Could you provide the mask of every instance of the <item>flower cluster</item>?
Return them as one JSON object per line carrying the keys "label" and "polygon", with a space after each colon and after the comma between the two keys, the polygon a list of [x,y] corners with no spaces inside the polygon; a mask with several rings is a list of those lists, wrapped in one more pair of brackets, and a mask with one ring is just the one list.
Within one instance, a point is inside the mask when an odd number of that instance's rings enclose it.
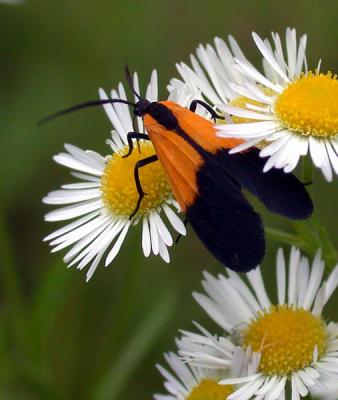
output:
{"label": "flower cluster", "polygon": [[[164,355],[169,367],[157,366],[164,378],[167,394],[153,396],[157,400],[284,400],[290,391],[292,400],[312,394],[326,398],[335,398],[338,390],[338,324],[323,317],[323,309],[338,286],[338,265],[325,277],[321,249],[317,251],[312,263],[293,246],[287,264],[282,249],[277,251],[276,272],[276,295],[273,301],[266,290],[260,267],[243,277],[231,270],[215,278],[206,272],[202,283],[206,294],[194,293],[194,298],[223,332],[214,336],[196,322],[197,332],[182,331],[177,343],[177,352]],[[214,126],[208,122],[218,141],[231,139],[234,144],[228,154],[246,152],[253,147],[262,159],[261,174],[278,170],[284,177],[298,166],[303,157],[321,171],[327,181],[331,181],[338,172],[338,78],[333,72],[321,72],[321,62],[309,70],[306,55],[307,35],[297,38],[296,30],[287,28],[284,42],[277,33],[272,33],[272,40],[263,39],[253,32],[253,39],[262,57],[263,71],[259,71],[245,56],[234,38],[229,36],[228,43],[216,37],[213,45],[199,46],[188,63],[176,64],[180,78],[173,78],[168,85],[168,100],[187,109],[195,99],[196,111],[202,117],[215,119]],[[72,177],[78,179],[48,194],[43,200],[46,204],[61,206],[45,215],[47,221],[71,221],[44,238],[53,248],[53,252],[68,248],[64,259],[68,266],[76,265],[79,270],[88,267],[87,280],[91,278],[103,257],[106,267],[116,258],[129,231],[138,224],[142,224],[141,243],[144,256],[159,255],[166,262],[170,261],[168,248],[173,245],[175,236],[187,233],[176,193],[161,163],[154,163],[141,169],[139,177],[135,176],[135,165],[145,158],[155,158],[155,150],[144,127],[143,119],[134,109],[134,117],[123,102],[128,103],[124,85],[120,85],[108,95],[102,88],[99,93],[105,111],[112,124],[111,138],[107,140],[109,154],[105,156],[66,143],[64,151],[53,158],[57,163],[70,169]],[[158,102],[157,72],[153,71],[145,95],[145,101]],[[136,73],[130,78],[137,103],[139,99],[139,81]],[[141,202],[137,179],[141,180],[144,197]],[[127,136],[136,131],[142,133],[139,138]],[[255,194],[255,184],[249,183],[249,189]],[[131,145],[139,148],[131,152]],[[254,265],[258,262],[251,257]]]}
{"label": "flower cluster", "polygon": [[172,79],[168,90],[177,90],[187,83],[193,92],[197,92],[208,102],[226,115],[228,124],[220,124],[217,128],[221,137],[233,137],[245,139],[244,143],[232,150],[233,153],[246,149],[255,145],[261,148],[260,156],[268,158],[263,171],[273,168],[283,168],[286,173],[295,169],[301,157],[309,153],[315,166],[320,168],[326,179],[331,182],[334,173],[338,175],[338,85],[337,74],[320,72],[320,63],[312,70],[308,70],[306,51],[307,38],[305,34],[297,41],[296,30],[287,28],[285,37],[286,55],[283,49],[281,37],[276,33],[272,33],[272,43],[267,39],[263,40],[253,32],[253,38],[263,57],[263,74],[256,69],[244,55],[233,37],[229,37],[229,46],[221,39],[215,38],[215,47],[200,45],[197,50],[197,57],[191,56],[191,67],[183,63],[177,65],[182,80]]}
{"label": "flower cluster", "polygon": [[[79,270],[90,264],[87,274],[88,281],[98,266],[104,254],[108,251],[105,262],[106,266],[110,264],[118,253],[130,228],[138,223],[142,223],[142,251],[147,258],[151,253],[160,255],[165,262],[170,261],[167,247],[173,245],[173,237],[167,227],[168,222],[177,234],[186,235],[186,228],[177,214],[179,207],[173,196],[162,169],[159,164],[155,163],[142,171],[142,184],[147,195],[133,220],[129,218],[136,204],[138,195],[133,176],[133,169],[136,162],[145,157],[154,154],[154,147],[147,141],[139,141],[140,152],[134,151],[129,158],[122,157],[128,152],[127,133],[134,130],[131,113],[123,104],[105,104],[104,109],[113,126],[112,135],[107,141],[112,154],[104,156],[89,150],[85,151],[75,146],[67,144],[64,146],[66,151],[55,156],[54,160],[59,164],[71,169],[71,175],[81,181],[61,186],[61,190],[50,192],[43,200],[45,204],[66,205],[45,215],[45,220],[50,221],[63,221],[76,218],[76,220],[55,231],[43,240],[50,242],[54,252],[70,247],[63,260],[70,266],[76,265]],[[145,96],[151,101],[157,101],[157,72],[153,71]],[[111,92],[112,97],[126,100],[125,88],[120,84],[117,90]],[[100,89],[99,93],[102,100],[109,98],[104,90]],[[134,86],[137,90],[139,86],[138,76],[134,73]],[[136,123],[139,129],[143,130],[141,117],[137,117]],[[184,96],[180,100],[183,105],[186,100]]]}
{"label": "flower cluster", "polygon": [[171,354],[166,356],[167,362],[177,376],[178,380],[167,370],[159,366],[159,370],[166,380],[165,386],[170,396],[155,395],[154,399],[189,400],[195,399],[214,400],[222,399],[235,400],[280,400],[285,399],[287,388],[290,384],[293,399],[307,396],[310,392],[319,393],[329,387],[336,385],[338,370],[338,324],[324,319],[322,312],[324,307],[338,286],[338,264],[327,278],[323,280],[324,264],[319,250],[311,265],[306,257],[302,256],[298,249],[292,247],[287,268],[282,248],[277,251],[276,272],[276,285],[277,297],[273,302],[266,291],[260,269],[247,273],[247,283],[235,272],[228,271],[226,275],[221,274],[216,278],[205,272],[203,283],[206,294],[195,293],[194,297],[199,304],[226,334],[214,336],[198,325],[199,333],[182,332],[182,337],[177,340],[179,358]]}
{"label": "flower cluster", "polygon": [[[266,159],[264,171],[274,168],[283,168],[286,173],[296,168],[300,158],[309,152],[315,166],[319,167],[327,179],[332,180],[333,172],[338,173],[338,79],[331,73],[319,73],[319,63],[315,70],[308,71],[305,52],[306,36],[302,36],[298,43],[295,29],[286,29],[286,57],[283,52],[281,39],[278,34],[272,33],[273,44],[254,34],[254,40],[263,56],[264,75],[258,71],[246,58],[234,38],[229,36],[229,46],[219,38],[215,38],[215,47],[210,45],[198,47],[196,56],[191,56],[191,67],[184,63],[176,65],[182,79],[172,79],[168,87],[169,99],[187,108],[193,99],[204,100],[225,117],[225,122],[216,125],[219,136],[243,139],[229,153],[241,151],[256,145],[260,149],[260,156]],[[87,281],[91,277],[106,252],[105,265],[110,264],[118,254],[129,230],[138,223],[142,223],[142,248],[144,255],[159,254],[164,261],[170,261],[168,249],[175,242],[169,228],[181,236],[187,233],[180,214],[180,210],[160,163],[155,163],[142,169],[140,178],[146,194],[136,214],[130,219],[138,199],[133,170],[135,163],[141,159],[156,154],[152,144],[143,140],[138,142],[139,152],[135,151],[128,157],[124,157],[128,152],[127,133],[136,130],[144,132],[142,117],[133,118],[125,104],[104,104],[104,109],[113,126],[111,138],[106,141],[110,148],[110,154],[105,156],[67,144],[64,151],[53,158],[56,162],[70,169],[77,182],[64,185],[58,190],[50,193],[42,200],[47,204],[64,206],[47,214],[45,219],[52,222],[74,220],[46,237],[55,251],[69,247],[64,259],[69,266],[76,265],[79,270],[88,266]],[[145,96],[150,102],[158,100],[157,74],[153,71]],[[121,83],[117,90],[110,91],[111,98],[127,100],[124,88]],[[209,115],[206,110],[198,106],[196,111],[203,116]],[[139,92],[138,76],[134,74],[134,89]],[[101,88],[99,92],[102,101],[110,98]]]}

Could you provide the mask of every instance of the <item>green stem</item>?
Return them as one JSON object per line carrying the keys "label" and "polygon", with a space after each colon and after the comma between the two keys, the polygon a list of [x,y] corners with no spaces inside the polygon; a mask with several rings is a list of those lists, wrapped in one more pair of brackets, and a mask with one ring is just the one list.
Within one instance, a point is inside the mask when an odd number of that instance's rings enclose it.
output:
{"label": "green stem", "polygon": [[301,247],[302,243],[302,240],[296,235],[285,232],[281,230],[270,227],[265,227],[265,233],[268,238],[277,242],[280,242],[293,246]]}
{"label": "green stem", "polygon": [[301,177],[303,183],[307,185],[307,189],[310,194],[312,195],[313,187],[312,182],[313,184],[313,165],[311,160],[309,156],[305,156],[307,157],[304,157],[302,162]]}
{"label": "green stem", "polygon": [[[297,234],[292,234],[276,229],[268,227],[265,230],[267,237],[275,241],[298,247],[311,257],[314,256],[318,249],[322,249],[322,256],[325,262],[328,272],[337,264],[338,258],[337,252],[330,238],[328,233],[320,219],[317,211],[314,211],[313,215],[305,221],[291,221],[291,223],[296,233]],[[308,184],[307,189],[312,196],[313,189],[312,185],[313,177],[313,165],[309,156],[303,159],[301,177],[303,183]]]}
{"label": "green stem", "polygon": [[321,221],[319,217],[317,212],[314,212],[313,216],[307,221],[309,231],[311,230],[313,236],[317,243],[317,248],[321,248],[323,257],[326,263],[326,267],[330,270],[336,265],[338,261],[338,257],[337,252],[331,240],[327,231]]}
{"label": "green stem", "polygon": [[[305,221],[294,221],[292,224],[297,233],[297,236],[303,240],[306,244],[304,249],[310,256],[314,255],[319,247],[322,251],[322,257],[324,258],[327,269],[332,269],[338,260],[337,252],[331,240],[327,231],[321,221],[318,212],[315,210],[312,216]],[[302,168],[302,179],[304,183],[308,183],[308,190],[310,194],[313,194],[312,182],[313,180],[313,165],[309,156],[308,156],[303,159]]]}

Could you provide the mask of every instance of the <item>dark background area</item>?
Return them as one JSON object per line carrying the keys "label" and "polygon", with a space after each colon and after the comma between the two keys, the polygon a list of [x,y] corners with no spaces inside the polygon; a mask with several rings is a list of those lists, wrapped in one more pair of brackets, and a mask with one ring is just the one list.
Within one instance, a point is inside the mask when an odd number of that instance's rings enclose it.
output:
{"label": "dark background area", "polygon": [[[199,308],[192,298],[191,291],[200,289],[201,271],[206,269],[215,275],[224,270],[204,249],[192,232],[171,250],[172,263],[167,265],[157,257],[146,259],[141,255],[140,229],[134,229],[127,239],[118,257],[108,269],[100,267],[90,282],[86,285],[84,273],[66,269],[60,253],[52,255],[41,239],[55,227],[43,222],[43,215],[50,209],[41,203],[41,198],[48,192],[71,180],[66,169],[58,166],[52,161],[52,156],[62,150],[63,142],[71,143],[106,154],[109,150],[105,143],[110,134],[111,124],[100,109],[88,110],[65,117],[41,128],[36,127],[38,120],[56,110],[86,100],[96,98],[99,86],[109,90],[123,80],[123,68],[127,61],[133,70],[137,70],[145,87],[153,67],[158,69],[161,98],[166,98],[166,86],[170,78],[177,75],[175,62],[186,61],[199,43],[211,42],[216,35],[225,38],[229,34],[235,36],[248,58],[260,64],[260,57],[250,36],[253,30],[266,37],[272,29],[284,36],[286,26],[295,26],[299,34],[308,33],[308,61],[311,68],[322,58],[322,71],[337,71],[338,1],[286,0],[282,1],[195,1],[61,0],[28,0],[21,6],[0,5],[0,145],[1,219],[0,235],[2,283],[6,282],[7,263],[14,265],[24,294],[24,309],[20,310],[14,296],[7,296],[7,289],[2,284],[0,295],[0,399],[151,399],[152,393],[162,391],[162,381],[155,367],[155,362],[162,362],[162,352],[174,349],[174,337],[180,328],[193,329],[191,320],[197,320],[213,331],[220,333]],[[318,172],[314,182],[315,200],[321,216],[337,246],[337,180],[329,185]],[[270,293],[274,293],[274,261],[276,244],[270,243],[263,267]],[[262,211],[266,224],[290,229],[284,220]],[[337,319],[337,295],[328,306],[326,316]]]}

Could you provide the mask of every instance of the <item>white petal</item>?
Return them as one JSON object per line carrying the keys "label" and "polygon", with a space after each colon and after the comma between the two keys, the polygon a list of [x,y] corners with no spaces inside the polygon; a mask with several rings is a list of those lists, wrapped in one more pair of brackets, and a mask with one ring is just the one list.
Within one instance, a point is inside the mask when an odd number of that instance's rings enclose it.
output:
{"label": "white petal", "polygon": [[245,83],[240,85],[236,84],[230,82],[229,85],[230,88],[239,95],[240,95],[247,98],[267,105],[271,105],[274,103],[274,99],[272,96],[268,96],[263,93],[258,86],[250,85],[250,84],[246,82]]}
{"label": "white petal", "polygon": [[263,157],[270,156],[274,154],[280,150],[281,148],[285,146],[287,142],[291,139],[291,135],[285,134],[279,139],[274,141],[270,144],[269,144],[260,151],[260,156]]}
{"label": "white petal", "polygon": [[325,305],[325,285],[323,285],[323,287],[319,290],[315,299],[315,300],[312,311],[313,315],[318,316],[318,317],[321,316],[323,309]]}
{"label": "white petal", "polygon": [[257,120],[269,121],[274,119],[274,117],[270,115],[263,114],[248,110],[244,108],[236,107],[232,106],[228,104],[219,104],[215,106],[220,110],[231,115],[235,115],[239,117],[248,118],[252,119]]}
{"label": "white petal", "polygon": [[263,310],[264,309],[268,309],[271,305],[271,303],[266,292],[263,279],[261,273],[259,266],[256,270],[250,271],[250,272],[246,274],[258,299]]}
{"label": "white petal", "polygon": [[149,215],[149,220],[150,230],[152,249],[153,252],[156,256],[159,252],[159,236],[156,225],[156,222],[154,218],[154,211],[151,211]]}
{"label": "white petal", "polygon": [[282,248],[279,248],[277,252],[277,258],[276,263],[277,281],[278,299],[278,303],[281,305],[285,304],[286,294],[286,278],[285,259],[284,254]]}
{"label": "white petal", "polygon": [[232,285],[240,292],[243,298],[251,308],[253,313],[261,308],[257,301],[255,297],[252,293],[248,286],[244,283],[237,273],[233,272],[235,271],[228,270],[228,274],[230,278],[229,280]]}
{"label": "white petal", "polygon": [[[66,244],[60,248],[66,247],[71,244],[81,239],[89,234],[97,228],[111,221],[110,215],[100,215],[95,218],[68,232],[54,239],[50,244],[52,246],[58,245],[61,243]],[[56,249],[53,250],[56,251]]]}
{"label": "white petal", "polygon": [[163,260],[167,263],[171,262],[170,261],[170,258],[168,250],[166,245],[163,241],[161,237],[159,237],[159,254]]}
{"label": "white petal", "polygon": [[330,159],[330,162],[333,168],[335,173],[338,175],[338,156],[337,154],[332,147],[330,142],[326,142],[326,147],[329,159]]}
{"label": "white petal", "polygon": [[306,368],[305,370],[302,370],[298,371],[298,374],[300,378],[301,378],[305,385],[309,387],[314,385],[316,382],[311,375],[306,372]]}
{"label": "white petal", "polygon": [[259,83],[269,88],[278,93],[282,93],[282,87],[279,85],[275,84],[270,81],[255,68],[251,65],[250,65],[246,62],[242,62],[241,60],[235,59],[236,63],[235,68],[237,68],[241,71],[247,76],[255,80]]}
{"label": "white petal", "polygon": [[325,265],[324,264],[321,259],[321,253],[322,252],[318,251],[317,252],[314,259],[312,264],[311,273],[309,281],[308,288],[304,302],[303,307],[306,309],[310,309],[316,295],[322,279]]}
{"label": "white petal", "polygon": [[279,382],[268,395],[266,399],[267,400],[277,400],[282,394],[284,392],[287,379],[287,377],[283,376],[279,381]]}
{"label": "white petal", "polygon": [[102,169],[97,168],[96,166],[88,163],[83,162],[75,158],[71,155],[66,153],[59,153],[59,154],[53,157],[54,161],[62,165],[72,169],[91,174],[97,176],[101,176],[102,174]]}
{"label": "white petal", "polygon": [[158,213],[155,211],[154,210],[153,217],[154,215],[154,220],[156,224],[157,230],[164,243],[168,246],[172,246],[173,242],[172,236]]}
{"label": "white petal", "polygon": [[297,304],[296,295],[297,297],[297,281],[299,264],[300,258],[300,254],[299,250],[293,247],[292,248],[290,253],[289,268],[289,275],[288,296],[288,303],[289,305],[293,305]]}
{"label": "white petal", "polygon": [[[74,260],[71,265],[74,264],[81,259],[80,263],[78,264],[77,269],[82,269],[90,263],[93,259],[95,257],[102,251],[102,255],[115,237],[116,233],[114,223],[110,223],[103,232],[99,234],[97,238],[82,252],[82,254],[77,257],[77,261]],[[100,259],[103,256],[101,255]],[[95,259],[94,262],[95,264]]]}
{"label": "white petal", "polygon": [[236,385],[244,383],[252,382],[262,377],[262,374],[260,373],[249,376],[234,378],[226,378],[219,381],[218,383],[224,385]]}
{"label": "white petal", "polygon": [[102,208],[103,205],[101,200],[97,200],[95,201],[91,200],[86,202],[65,207],[60,208],[56,210],[50,212],[45,215],[45,221],[56,221],[72,219]]}
{"label": "white petal", "polygon": [[255,42],[260,51],[267,61],[271,66],[280,76],[285,82],[289,83],[290,81],[282,69],[276,61],[276,60],[263,41],[254,31],[252,34]]}
{"label": "white petal", "polygon": [[95,239],[112,223],[107,222],[102,225],[89,234],[78,241],[64,257],[64,261],[67,263],[72,260],[68,266],[69,267],[76,264],[86,256],[92,249],[95,244]]}
{"label": "white petal", "polygon": [[230,400],[249,400],[262,385],[264,382],[266,378],[265,377],[261,377],[256,380],[257,381],[250,382],[240,388],[230,395],[227,399]]}
{"label": "white petal", "polygon": [[144,217],[142,221],[142,246],[143,252],[145,257],[149,257],[151,249],[151,244],[150,237],[149,226],[147,217]]}
{"label": "white petal", "polygon": [[115,229],[114,222],[107,222],[77,242],[69,252],[65,255],[64,260],[67,264],[71,259],[72,261],[68,264],[68,268],[78,263],[77,269],[82,269],[87,263],[91,261],[96,254],[100,251],[100,245],[106,236],[106,233],[110,231],[113,227]]}
{"label": "white petal", "polygon": [[274,121],[266,121],[262,122],[251,122],[247,123],[229,124],[224,124],[216,125],[215,128],[219,131],[225,134],[231,135],[232,134],[237,134],[242,137],[246,137],[250,138],[250,134],[251,135],[255,133],[259,133],[263,134],[264,132],[278,129],[278,124]]}
{"label": "white petal", "polygon": [[[229,151],[229,154],[237,154],[235,153],[241,152],[250,148],[254,146],[262,140],[261,138],[253,138],[255,139],[248,140],[237,146],[233,148]],[[220,134],[216,135],[218,136],[221,137],[225,137]]]}
{"label": "white petal", "polygon": [[295,377],[295,376],[293,373],[291,380],[291,394],[292,400],[300,400],[300,396],[296,382]]}
{"label": "white petal", "polygon": [[328,181],[332,181],[332,172],[327,154],[325,145],[323,140],[317,139],[311,136],[309,138],[309,147],[311,156],[314,163],[316,167],[321,168],[322,171],[325,177]]}
{"label": "white petal", "polygon": [[96,152],[89,150],[85,151],[76,146],[69,144],[66,143],[64,146],[67,152],[71,155],[76,159],[80,161],[93,166],[101,170],[103,169],[105,162],[105,158],[100,155]]}
{"label": "white petal", "polygon": [[308,392],[308,390],[306,386],[304,384],[302,380],[298,374],[299,373],[294,373],[292,377],[292,381],[294,378],[295,383],[297,387],[297,389],[301,396],[303,397],[307,396]]}
{"label": "white petal", "polygon": [[194,292],[193,295],[194,298],[197,302],[217,324],[219,324],[225,331],[230,332],[233,327],[233,325],[228,323],[225,318],[224,314],[218,308],[215,304],[209,297]]}
{"label": "white petal", "polygon": [[162,208],[171,224],[175,230],[179,233],[184,236],[186,235],[186,228],[184,224],[180,218],[178,216],[167,204],[163,204]]}
{"label": "white petal", "polygon": [[75,172],[71,171],[70,173],[72,176],[85,181],[94,182],[98,184],[99,187],[100,185],[100,178],[96,176],[94,176],[79,172]]}
{"label": "white petal", "polygon": [[84,189],[97,188],[101,186],[99,182],[79,182],[77,183],[69,184],[65,184],[60,187],[63,189]]}
{"label": "white petal", "polygon": [[325,302],[327,302],[332,295],[333,293],[336,289],[338,285],[338,265],[336,265],[332,272],[330,274],[326,284],[326,293]]}
{"label": "white petal", "polygon": [[107,266],[111,263],[118,253],[128,232],[130,225],[130,221],[128,221],[125,225],[123,229],[113,247],[109,253],[107,257],[105,262],[105,266]]}
{"label": "white petal", "polygon": [[95,217],[99,214],[99,210],[89,214],[81,218],[80,218],[73,222],[66,225],[50,234],[43,239],[45,241],[49,241],[70,231],[85,223]]}
{"label": "white petal", "polygon": [[269,392],[275,387],[277,382],[278,382],[278,377],[276,376],[272,376],[272,377],[266,380],[266,381],[259,390],[257,390],[255,394],[256,396],[260,396],[259,398],[263,399],[268,393]]}
{"label": "white petal", "polygon": [[302,308],[305,300],[306,294],[308,289],[310,272],[309,262],[307,258],[306,257],[302,257],[300,261],[298,277],[299,286],[298,289],[298,307]]}
{"label": "white petal", "polygon": [[155,68],[152,72],[150,82],[151,90],[149,98],[148,96],[147,98],[148,100],[154,102],[158,101],[158,81],[157,72]]}
{"label": "white petal", "polygon": [[[296,65],[295,76],[297,76],[302,72],[303,64],[306,67],[307,64],[305,52],[306,48],[307,36],[305,35],[303,35],[300,40],[299,46],[298,48],[298,52]],[[307,68],[305,68],[305,72],[307,72]]]}
{"label": "white petal", "polygon": [[59,190],[48,193],[48,195],[41,200],[46,204],[57,205],[64,204],[68,204],[80,202],[89,200],[101,197],[101,194],[99,190],[95,188],[95,189],[71,190]]}
{"label": "white petal", "polygon": [[[122,124],[117,114],[115,109],[112,104],[104,104],[103,107],[114,128],[117,132],[121,138],[123,138],[125,134],[125,132]],[[105,91],[104,90],[100,88],[99,93],[100,99],[104,100],[108,100],[109,98]]]}
{"label": "white petal", "polygon": [[101,260],[104,253],[104,251],[101,251],[101,252],[97,254],[93,262],[88,270],[86,274],[86,282],[88,282],[90,280],[98,266]]}

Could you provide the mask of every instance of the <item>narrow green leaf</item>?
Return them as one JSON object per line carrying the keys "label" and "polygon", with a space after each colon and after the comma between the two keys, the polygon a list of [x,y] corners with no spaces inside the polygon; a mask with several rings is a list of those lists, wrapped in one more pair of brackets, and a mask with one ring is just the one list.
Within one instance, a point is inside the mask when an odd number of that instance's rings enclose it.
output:
{"label": "narrow green leaf", "polygon": [[62,306],[67,299],[66,293],[73,280],[74,275],[71,271],[67,271],[65,265],[59,262],[58,262],[48,266],[47,266],[39,288],[36,295],[34,305],[34,319],[36,324],[39,328],[39,332],[48,330],[58,313],[57,312]]}
{"label": "narrow green leaf", "polygon": [[165,292],[163,295],[150,311],[141,324],[134,330],[135,334],[131,336],[125,347],[121,352],[117,359],[108,367],[106,372],[96,388],[92,397],[93,400],[113,400],[118,399],[129,378],[154,344],[154,341],[158,338],[165,328],[169,319],[173,312],[177,303],[177,296],[171,292]]}

